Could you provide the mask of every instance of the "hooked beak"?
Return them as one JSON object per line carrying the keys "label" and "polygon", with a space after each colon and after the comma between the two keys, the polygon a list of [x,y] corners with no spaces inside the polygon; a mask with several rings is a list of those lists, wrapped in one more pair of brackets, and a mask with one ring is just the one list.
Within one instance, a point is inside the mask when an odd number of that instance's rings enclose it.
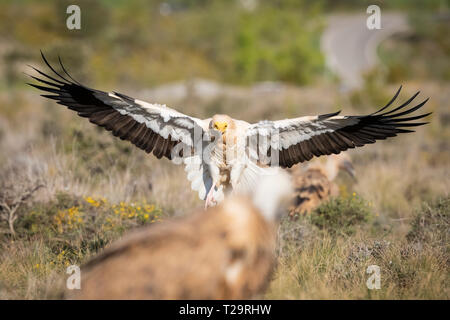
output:
{"label": "hooked beak", "polygon": [[219,131],[223,134],[226,131],[228,124],[227,122],[223,122],[218,121],[214,122],[214,129],[218,130]]}
{"label": "hooked beak", "polygon": [[350,161],[346,160],[342,162],[342,169],[346,171],[352,178],[355,181],[357,181],[356,174],[355,175],[355,170],[352,163]]}

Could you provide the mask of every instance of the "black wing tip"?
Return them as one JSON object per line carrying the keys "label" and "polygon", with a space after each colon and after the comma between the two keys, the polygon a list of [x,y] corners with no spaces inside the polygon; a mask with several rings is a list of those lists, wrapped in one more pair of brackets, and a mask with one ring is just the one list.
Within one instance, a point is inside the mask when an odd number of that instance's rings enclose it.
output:
{"label": "black wing tip", "polygon": [[71,84],[73,84],[72,81],[69,80],[64,77],[53,68],[51,64],[50,64],[42,51],[43,50],[40,50],[41,56],[43,60],[50,70],[61,79],[62,79],[68,83]]}
{"label": "black wing tip", "polygon": [[404,127],[409,127],[420,126],[430,123],[428,122],[406,122],[404,123],[395,123],[395,127],[397,128]]}
{"label": "black wing tip", "polygon": [[394,100],[397,98],[403,88],[403,84],[400,84],[400,85],[396,92],[394,96],[395,97]]}
{"label": "black wing tip", "polygon": [[371,114],[370,115],[372,116],[377,114],[388,108],[397,98],[399,95],[403,87],[402,83],[399,88],[398,88],[396,92],[389,102],[383,107]]}
{"label": "black wing tip", "polygon": [[58,56],[58,60],[61,67],[63,71],[70,79],[76,83],[76,84],[81,85],[81,83],[79,82],[70,75],[67,70],[64,66],[62,62],[61,56],[59,54]]}
{"label": "black wing tip", "polygon": [[60,90],[55,88],[44,86],[26,82],[28,83],[25,83],[37,89],[48,92],[56,93],[60,93]]}
{"label": "black wing tip", "polygon": [[432,113],[433,115],[433,112],[430,112],[420,115],[420,118],[424,118],[430,116]]}
{"label": "black wing tip", "polygon": [[52,67],[45,56],[42,50],[43,49],[40,49],[40,53],[43,60],[49,68],[53,69]]}
{"label": "black wing tip", "polygon": [[43,88],[47,88],[33,83],[27,82],[26,83],[26,84],[31,86],[40,90],[43,90]]}
{"label": "black wing tip", "polygon": [[[382,115],[384,116],[393,119],[391,118],[396,118],[403,115],[410,114],[415,111],[420,109],[428,102],[429,98],[428,98],[423,101],[415,106],[406,110],[403,109],[413,100],[411,99],[410,99],[405,103],[401,106],[391,111],[384,114]],[[397,111],[401,111],[402,112],[395,113],[393,113]]]}
{"label": "black wing tip", "polygon": [[[387,111],[383,113],[379,113],[389,107],[397,97],[402,87],[401,85],[400,87],[395,95],[387,105],[375,112],[369,115],[369,117],[378,117],[384,120],[391,120],[403,115],[409,114],[419,109],[429,101],[430,97],[427,98],[423,101],[415,106],[405,110],[411,103],[420,93],[420,90],[414,94],[406,101],[399,106]],[[424,117],[430,114],[425,114]]]}
{"label": "black wing tip", "polygon": [[43,60],[47,65],[48,66],[51,68],[51,67],[42,50],[41,48],[40,51],[41,57]]}
{"label": "black wing tip", "polygon": [[33,66],[29,64],[26,64],[26,66],[34,70],[35,70],[35,71],[40,73],[40,70]]}
{"label": "black wing tip", "polygon": [[[42,59],[47,66],[56,76],[56,78],[46,73],[41,71],[35,67],[29,64],[26,65],[31,68],[42,76],[54,82],[54,83],[45,80],[26,73],[25,74],[35,80],[44,83],[44,84],[58,88],[61,88],[66,85],[72,85],[84,87],[84,86],[70,75],[67,70],[64,66],[61,58],[58,54],[58,60],[63,72],[69,77],[69,79],[65,78],[52,67],[41,48],[40,52]],[[40,88],[30,83],[26,83],[41,90],[45,90],[43,87]]]}
{"label": "black wing tip", "polygon": [[397,133],[412,133],[416,132],[415,130],[401,129],[397,129]]}
{"label": "black wing tip", "polygon": [[328,119],[328,118],[336,116],[340,114],[342,110],[339,110],[339,111],[331,113],[319,115],[318,118],[320,120]]}

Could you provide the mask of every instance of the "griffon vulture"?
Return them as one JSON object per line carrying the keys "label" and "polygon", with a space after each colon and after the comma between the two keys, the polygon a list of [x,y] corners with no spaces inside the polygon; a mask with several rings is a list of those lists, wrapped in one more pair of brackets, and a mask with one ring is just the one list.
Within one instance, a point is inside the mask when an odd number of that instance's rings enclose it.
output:
{"label": "griffon vulture", "polygon": [[200,211],[186,217],[149,226],[130,234],[112,245],[81,268],[81,290],[71,291],[70,299],[248,299],[261,292],[266,286],[275,262],[275,252],[277,224],[291,193],[291,184],[287,173],[281,171],[272,175],[262,177],[251,196],[233,195],[215,207]]}
{"label": "griffon vulture", "polygon": [[297,163],[307,161],[316,156],[335,154],[350,148],[360,147],[402,133],[413,132],[405,128],[419,126],[426,123],[413,121],[426,117],[429,113],[412,116],[408,116],[423,106],[428,99],[411,108],[408,107],[419,92],[398,107],[388,109],[400,93],[400,88],[388,104],[372,114],[360,116],[340,116],[338,112],[315,116],[310,116],[274,121],[262,121],[253,124],[224,115],[216,115],[207,119],[200,119],[183,114],[164,105],[149,103],[115,92],[105,92],[84,86],[70,76],[59,59],[63,74],[57,72],[48,62],[42,53],[43,60],[55,75],[51,76],[33,67],[42,77],[31,77],[45,85],[29,84],[48,93],[41,96],[51,99],[77,112],[79,116],[88,118],[91,122],[103,127],[122,139],[127,140],[148,153],[152,152],[157,158],[166,157],[179,164],[184,164],[192,189],[197,191],[201,199],[206,200],[206,206],[215,204],[223,199],[225,194],[233,190],[239,193],[245,193],[253,188],[257,177],[270,171],[271,167],[290,167]]}
{"label": "griffon vulture", "polygon": [[346,172],[353,178],[355,178],[355,171],[350,156],[345,151],[337,155],[330,155],[324,159],[318,158],[307,163],[305,167],[298,165],[293,166],[290,170],[294,192],[292,198],[292,202],[289,208],[289,215],[293,216],[310,212],[316,208],[320,203],[326,200],[331,196],[337,196],[339,192],[334,180],[341,170]]}

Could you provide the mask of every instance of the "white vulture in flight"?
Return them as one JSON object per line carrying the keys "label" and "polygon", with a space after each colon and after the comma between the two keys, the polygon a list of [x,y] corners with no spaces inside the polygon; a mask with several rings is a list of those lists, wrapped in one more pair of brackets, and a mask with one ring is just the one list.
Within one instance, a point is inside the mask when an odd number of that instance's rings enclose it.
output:
{"label": "white vulture in flight", "polygon": [[291,184],[287,173],[281,171],[277,174],[261,177],[255,189],[250,196],[231,195],[217,206],[196,212],[185,217],[148,226],[124,236],[124,238],[114,243],[81,268],[81,290],[72,290],[65,298],[72,299],[248,299],[263,291],[269,281],[275,262],[275,253],[277,226],[291,193]]}
{"label": "white vulture in flight", "polygon": [[206,201],[206,206],[212,205],[223,200],[225,194],[232,192],[245,193],[252,189],[258,176],[271,172],[274,167],[288,168],[297,163],[307,161],[316,156],[335,154],[350,148],[360,147],[401,133],[414,132],[405,128],[419,126],[426,123],[413,121],[426,117],[429,113],[405,117],[423,106],[428,99],[409,109],[410,104],[419,92],[398,107],[388,109],[400,93],[400,88],[388,104],[372,114],[360,116],[339,116],[339,112],[315,116],[310,116],[274,121],[262,121],[253,124],[224,115],[215,115],[211,118],[203,120],[183,114],[164,105],[149,103],[115,92],[105,92],[84,86],[70,76],[59,59],[63,74],[57,72],[48,62],[42,53],[43,60],[55,75],[51,76],[33,67],[43,78],[31,77],[45,85],[29,84],[34,87],[49,93],[41,96],[54,100],[74,111],[80,116],[88,118],[91,122],[103,127],[122,139],[127,140],[148,153],[152,152],[157,158],[166,157],[179,164],[184,164],[192,189],[198,191],[199,197]]}

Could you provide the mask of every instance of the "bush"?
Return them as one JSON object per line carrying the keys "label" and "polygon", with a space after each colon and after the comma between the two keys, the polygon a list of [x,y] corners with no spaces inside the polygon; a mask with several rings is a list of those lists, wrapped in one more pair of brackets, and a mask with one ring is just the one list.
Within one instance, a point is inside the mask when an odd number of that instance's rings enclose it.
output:
{"label": "bush", "polygon": [[287,82],[303,84],[310,83],[314,76],[323,72],[324,59],[320,52],[318,39],[321,29],[320,23],[311,24],[299,11],[278,12],[271,9],[266,9],[254,14],[245,14],[240,16],[238,32],[235,36],[235,45],[232,53],[234,58],[231,66],[233,71],[232,80],[245,83],[264,80],[279,80]]}
{"label": "bush", "polygon": [[[4,288],[0,287],[0,297],[4,296],[25,297],[30,294],[34,297],[56,298],[60,299],[61,287],[58,282],[65,273],[65,268],[71,264],[81,265],[107,245],[121,237],[125,231],[141,226],[156,223],[162,220],[162,211],[157,207],[144,201],[129,203],[124,202],[114,203],[109,203],[107,199],[94,197],[79,197],[66,193],[58,193],[53,201],[33,203],[30,207],[21,208],[21,215],[17,222],[16,235],[13,241],[0,241],[0,283],[4,283]],[[26,290],[30,280],[40,282],[41,286],[31,293]],[[45,279],[53,279],[47,289]]]}
{"label": "bush", "polygon": [[372,212],[370,206],[365,200],[353,193],[352,197],[341,198],[343,197],[333,198],[323,203],[311,213],[310,218],[311,223],[315,225],[320,229],[325,230],[334,235],[352,235],[358,226],[368,222]]}
{"label": "bush", "polygon": [[18,236],[24,239],[38,237],[57,255],[64,251],[65,259],[59,256],[60,262],[69,263],[79,263],[112,241],[118,238],[127,230],[140,226],[161,221],[162,211],[154,205],[145,202],[133,203],[121,202],[117,204],[111,204],[104,198],[96,198],[90,197],[80,198],[64,193],[59,193],[54,201],[47,203],[36,203],[26,212],[18,224]]}
{"label": "bush", "polygon": [[409,23],[412,31],[407,34],[400,34],[385,42],[380,46],[379,53],[381,59],[386,66],[387,72],[387,80],[393,83],[406,81],[404,79],[421,79],[443,81],[448,82],[450,79],[450,63],[448,57],[450,50],[450,41],[447,35],[450,24],[450,20],[445,16],[446,12],[440,13],[437,11],[428,12],[418,11],[413,11],[409,13]]}
{"label": "bush", "polygon": [[432,245],[447,246],[449,242],[450,228],[450,198],[443,198],[430,205],[426,204],[423,206],[421,211],[417,213],[411,225],[411,229],[407,235],[407,240],[411,242],[420,242]]}

